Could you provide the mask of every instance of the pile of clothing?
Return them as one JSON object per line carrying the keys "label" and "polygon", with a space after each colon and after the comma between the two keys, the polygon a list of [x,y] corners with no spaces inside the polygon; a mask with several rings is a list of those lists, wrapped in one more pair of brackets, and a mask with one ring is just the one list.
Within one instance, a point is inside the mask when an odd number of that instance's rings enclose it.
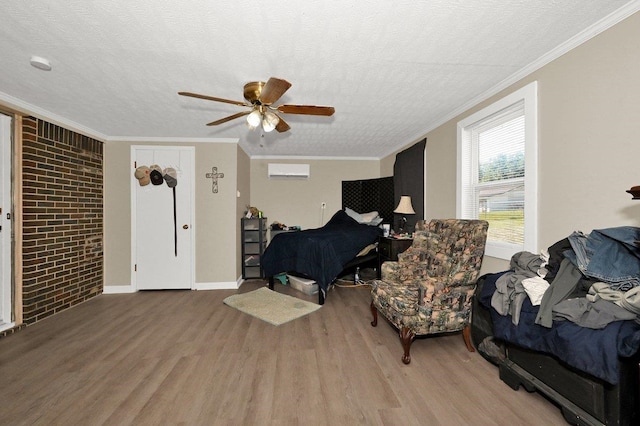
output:
{"label": "pile of clothing", "polygon": [[509,271],[496,280],[496,290],[491,300],[491,306],[501,315],[511,315],[513,323],[517,326],[523,301],[528,296],[533,306],[540,306],[535,323],[551,329],[554,320],[568,320],[586,328],[601,329],[613,321],[630,320],[640,321],[640,227],[623,226],[591,231],[590,235],[575,231],[568,237],[559,241],[540,254],[535,254],[525,251],[517,253],[512,257]]}

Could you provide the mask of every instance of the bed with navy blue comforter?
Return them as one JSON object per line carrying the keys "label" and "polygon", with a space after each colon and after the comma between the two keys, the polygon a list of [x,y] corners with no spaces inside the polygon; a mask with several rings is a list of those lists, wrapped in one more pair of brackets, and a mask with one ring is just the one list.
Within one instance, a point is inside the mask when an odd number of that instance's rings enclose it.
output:
{"label": "bed with navy blue comforter", "polygon": [[295,232],[281,233],[275,236],[266,249],[261,259],[264,275],[270,279],[270,288],[275,275],[287,272],[295,272],[306,275],[317,282],[320,291],[319,300],[322,305],[328,287],[338,276],[347,264],[351,261],[367,246],[376,242],[382,231],[379,227],[359,223],[340,209],[323,227]]}
{"label": "bed with navy blue comforter", "polygon": [[612,322],[602,329],[593,329],[580,326],[570,321],[555,321],[550,329],[535,323],[539,307],[532,305],[528,297],[522,303],[518,325],[513,324],[511,315],[501,315],[491,308],[491,299],[496,289],[496,281],[503,273],[486,275],[479,297],[480,304],[491,311],[494,337],[524,348],[553,355],[570,366],[614,385],[619,382],[619,360],[636,355],[640,348],[640,324],[635,321],[618,321]]}

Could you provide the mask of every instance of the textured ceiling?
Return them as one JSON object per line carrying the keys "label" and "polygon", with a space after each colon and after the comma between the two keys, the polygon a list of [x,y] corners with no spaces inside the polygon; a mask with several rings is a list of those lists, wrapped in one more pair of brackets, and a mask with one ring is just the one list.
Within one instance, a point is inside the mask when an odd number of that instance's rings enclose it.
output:
{"label": "textured ceiling", "polygon": [[[639,10],[639,1],[615,0],[441,0],[421,1],[409,0],[352,2],[333,0],[284,1],[132,0],[9,0],[0,2],[0,102],[106,140],[218,140],[225,137],[238,142],[250,156],[280,156],[380,158],[416,140],[469,103],[496,90],[577,39],[587,40],[592,33]],[[283,115],[292,130],[281,134],[248,130],[243,117],[212,128],[207,123],[243,110],[239,106],[177,96],[179,90],[243,101],[243,84],[273,76],[288,80],[293,85],[277,103],[331,105],[336,111],[333,117]],[[54,69],[43,72],[29,65],[32,54],[48,59]]]}

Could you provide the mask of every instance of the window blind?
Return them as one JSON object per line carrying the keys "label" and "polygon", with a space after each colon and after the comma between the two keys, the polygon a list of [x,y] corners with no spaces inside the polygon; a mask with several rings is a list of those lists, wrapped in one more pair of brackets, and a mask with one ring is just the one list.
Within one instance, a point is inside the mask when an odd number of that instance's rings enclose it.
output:
{"label": "window blind", "polygon": [[488,239],[497,242],[520,245],[524,244],[525,138],[525,122],[523,102],[519,102],[466,128],[467,140],[465,152],[467,167],[466,182],[463,186],[463,214],[466,218],[487,219],[490,223]]}

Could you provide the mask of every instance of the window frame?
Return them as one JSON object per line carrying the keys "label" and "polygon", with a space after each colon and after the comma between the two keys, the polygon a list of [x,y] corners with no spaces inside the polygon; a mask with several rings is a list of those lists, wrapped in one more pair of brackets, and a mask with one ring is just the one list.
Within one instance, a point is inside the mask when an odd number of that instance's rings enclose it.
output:
{"label": "window frame", "polygon": [[508,260],[516,253],[520,251],[538,252],[538,133],[537,129],[538,117],[537,81],[534,81],[461,120],[457,124],[457,173],[456,196],[456,217],[463,219],[475,219],[479,217],[463,217],[463,199],[464,194],[463,187],[473,174],[478,175],[477,166],[472,170],[465,170],[464,157],[464,152],[472,142],[470,135],[472,127],[498,113],[522,103],[524,112],[525,128],[525,171],[524,182],[525,186],[524,195],[524,241],[522,245],[488,241],[484,253],[489,256]]}

